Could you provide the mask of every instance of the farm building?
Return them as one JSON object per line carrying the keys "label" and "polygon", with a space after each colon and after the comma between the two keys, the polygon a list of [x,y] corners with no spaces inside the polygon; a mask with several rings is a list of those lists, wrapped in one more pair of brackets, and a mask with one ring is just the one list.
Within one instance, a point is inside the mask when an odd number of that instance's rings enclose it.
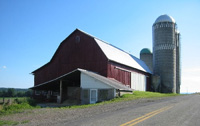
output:
{"label": "farm building", "polygon": [[129,92],[135,90],[146,91],[150,90],[151,72],[147,66],[143,61],[112,45],[105,42],[82,31],[78,29],[76,29],[61,43],[50,61],[43,66],[32,72],[34,76],[34,87],[30,88],[34,90],[34,98],[43,100],[47,99],[51,101],[56,101],[60,103],[68,99],[76,99],[78,103],[83,104],[94,103],[98,101],[102,101],[114,98],[118,94],[124,92]]}

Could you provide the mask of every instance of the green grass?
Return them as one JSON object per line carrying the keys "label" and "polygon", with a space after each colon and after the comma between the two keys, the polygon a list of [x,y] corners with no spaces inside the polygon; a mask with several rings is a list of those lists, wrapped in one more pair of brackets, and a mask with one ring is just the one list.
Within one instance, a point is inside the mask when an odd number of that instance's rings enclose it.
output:
{"label": "green grass", "polygon": [[15,121],[10,121],[0,120],[0,126],[7,125],[16,125],[20,123]]}
{"label": "green grass", "polygon": [[1,105],[0,116],[9,114],[18,113],[22,112],[28,109],[40,108],[38,107],[40,106],[36,106],[36,102],[35,104],[34,101],[32,99],[28,98],[22,98],[18,99],[14,99],[14,100],[11,105],[7,104]]}
{"label": "green grass", "polygon": [[152,92],[138,91],[134,91],[134,93],[132,94],[125,94],[120,97],[118,97],[108,101],[104,101],[99,103],[94,104],[80,105],[76,105],[64,107],[61,107],[61,109],[67,109],[65,108],[69,109],[82,108],[86,108],[90,107],[95,106],[106,104],[118,102],[128,101],[142,98],[157,98],[164,97],[177,96],[181,94],[177,94],[169,93],[168,94],[162,93]]}
{"label": "green grass", "polygon": [[26,109],[32,109],[34,108],[27,103],[23,103],[21,104],[13,104],[8,106],[4,106],[2,110],[0,111],[0,115],[2,115],[14,113],[18,113],[22,112]]}
{"label": "green grass", "polygon": [[0,112],[3,108],[3,105],[0,104]]}
{"label": "green grass", "polygon": [[150,92],[138,91],[134,91],[134,93],[132,94],[126,94],[121,97],[127,99],[131,99],[146,98],[151,98],[166,97],[173,96],[177,96],[180,94],[168,93],[164,93]]}
{"label": "green grass", "polygon": [[30,121],[26,120],[21,122],[12,121],[4,120],[0,120],[0,126],[7,125],[13,125],[11,126],[15,125],[28,123]]}

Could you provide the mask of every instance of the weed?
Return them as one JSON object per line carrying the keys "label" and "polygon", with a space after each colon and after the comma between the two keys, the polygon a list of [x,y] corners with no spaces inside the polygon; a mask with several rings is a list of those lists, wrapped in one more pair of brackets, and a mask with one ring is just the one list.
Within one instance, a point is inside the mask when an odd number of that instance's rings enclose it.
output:
{"label": "weed", "polygon": [[20,123],[15,121],[10,121],[0,120],[0,126],[7,125],[18,125]]}
{"label": "weed", "polygon": [[30,122],[29,121],[29,120],[25,120],[20,123],[23,124]]}

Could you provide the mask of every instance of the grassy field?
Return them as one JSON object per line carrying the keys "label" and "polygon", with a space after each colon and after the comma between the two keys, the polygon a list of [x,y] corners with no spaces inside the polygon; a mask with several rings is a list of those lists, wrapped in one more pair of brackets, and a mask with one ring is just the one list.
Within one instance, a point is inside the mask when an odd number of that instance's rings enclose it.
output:
{"label": "grassy field", "polygon": [[134,93],[132,94],[126,94],[122,96],[122,98],[129,99],[130,98],[131,99],[146,98],[153,98],[164,97],[177,96],[181,94],[167,93],[150,92],[138,91],[134,91]]}
{"label": "grassy field", "polygon": [[25,97],[5,97],[4,100],[4,104],[3,101],[3,97],[0,97],[0,112],[3,108],[3,105],[6,104],[8,104],[10,100],[10,103],[13,103],[15,99],[22,100],[27,98]]}
{"label": "grassy field", "polygon": [[[5,98],[6,103],[5,101],[4,105],[2,102],[0,105],[0,116],[8,114],[10,114],[22,112],[27,109],[31,109],[38,108],[38,106],[36,106],[36,102],[33,99],[25,97],[20,97],[22,98]],[[7,102],[7,100],[10,100],[10,102]]]}

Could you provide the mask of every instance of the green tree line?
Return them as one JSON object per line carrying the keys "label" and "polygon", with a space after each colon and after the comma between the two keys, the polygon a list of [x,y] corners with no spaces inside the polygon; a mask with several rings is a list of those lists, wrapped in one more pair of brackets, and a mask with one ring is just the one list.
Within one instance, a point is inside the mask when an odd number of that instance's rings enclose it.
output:
{"label": "green tree line", "polygon": [[30,97],[32,94],[32,90],[22,91],[18,91],[13,88],[7,88],[9,89],[0,91],[0,97]]}

